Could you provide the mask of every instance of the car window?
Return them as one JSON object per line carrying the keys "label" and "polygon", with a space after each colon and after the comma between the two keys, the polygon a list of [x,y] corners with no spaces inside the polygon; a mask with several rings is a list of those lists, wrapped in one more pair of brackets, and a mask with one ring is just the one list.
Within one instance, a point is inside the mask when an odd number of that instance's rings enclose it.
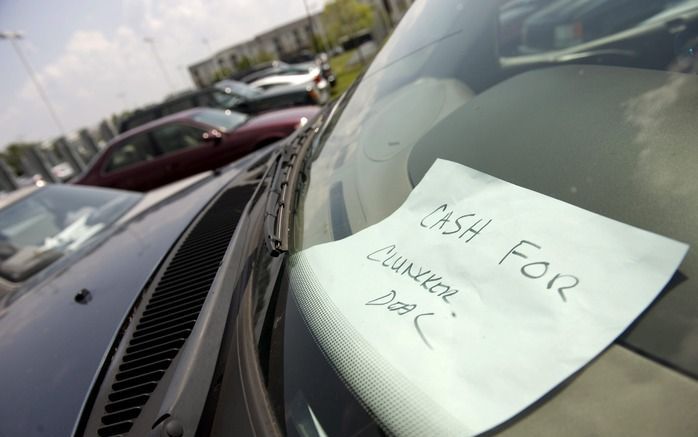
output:
{"label": "car window", "polygon": [[226,80],[221,82],[216,86],[227,93],[238,96],[244,99],[251,99],[258,96],[262,93],[253,87],[245,83],[230,80]]}
{"label": "car window", "polygon": [[287,82],[277,82],[279,83],[274,82],[276,83],[271,83],[260,85],[257,87],[263,90],[266,90],[277,87],[291,85],[291,83]]}
{"label": "car window", "polygon": [[109,159],[106,168],[107,172],[111,172],[117,170],[142,162],[153,159],[156,155],[149,138],[147,134],[142,134],[130,138],[115,147],[114,151]]}
{"label": "car window", "polygon": [[193,97],[188,97],[190,98],[185,98],[166,103],[163,107],[162,110],[163,115],[176,113],[185,110],[190,109],[197,106],[195,102]]}
{"label": "car window", "polygon": [[195,102],[192,102],[191,107],[218,107],[216,100],[213,96],[211,91],[207,92],[201,92],[195,96]]}
{"label": "car window", "polygon": [[290,68],[284,71],[279,72],[278,74],[281,75],[298,75],[307,74],[311,71],[310,70],[309,68],[302,68],[299,67],[295,68]]}
{"label": "car window", "polygon": [[244,114],[229,110],[204,109],[193,116],[193,119],[198,122],[213,126],[222,131],[232,131],[246,121],[249,117]]}
{"label": "car window", "polygon": [[152,133],[156,143],[163,154],[173,153],[184,149],[196,147],[202,143],[202,136],[205,131],[197,127],[179,124],[169,124],[156,129]]}
{"label": "car window", "polygon": [[120,128],[120,132],[125,132],[129,130],[154,120],[161,116],[161,110],[157,108],[152,108],[137,112],[122,122]]}
{"label": "car window", "polygon": [[[310,149],[306,183],[301,184],[292,237],[292,254],[352,235],[393,215],[437,158],[453,161],[508,182],[633,226],[694,245],[698,234],[695,220],[697,191],[692,179],[698,158],[696,146],[698,7],[693,1],[649,0],[447,0],[415,3],[357,83],[333,107]],[[677,414],[681,405],[695,405],[698,384],[692,379],[698,372],[696,273],[696,257],[690,253],[658,298],[609,349],[589,365],[587,373],[568,381],[541,401],[492,433],[504,431],[512,435],[546,435],[695,434],[695,416]],[[306,351],[298,347],[298,338],[312,337],[307,344],[318,347],[335,372],[389,435],[440,435],[436,432],[414,431],[438,416],[428,409],[429,399],[415,396],[418,414],[410,413],[402,379],[393,384],[371,372],[380,371],[381,350],[362,355],[348,342],[365,340],[352,328],[340,335],[344,315],[328,298],[334,291],[315,282],[315,266],[290,263],[292,275],[286,309],[300,313],[301,323],[284,325],[283,389],[275,399],[287,431],[316,426],[331,435],[356,435],[355,429],[335,430],[332,423],[343,420],[349,404],[327,411],[328,382],[317,383],[315,366],[295,364]],[[470,272],[470,266],[455,261],[447,267]],[[451,362],[444,362],[445,378],[456,374]],[[415,352],[415,359],[427,361],[429,352]],[[395,336],[389,329],[376,335]]]}
{"label": "car window", "polygon": [[215,90],[210,93],[210,97],[216,104],[210,106],[222,107],[224,108],[231,107],[239,103],[243,100],[240,96],[222,91]]}
{"label": "car window", "polygon": [[96,236],[140,199],[142,195],[116,190],[70,185],[54,185],[37,190],[26,197],[0,210],[0,277],[13,281],[22,281],[51,264],[64,254],[78,249],[91,239]]}

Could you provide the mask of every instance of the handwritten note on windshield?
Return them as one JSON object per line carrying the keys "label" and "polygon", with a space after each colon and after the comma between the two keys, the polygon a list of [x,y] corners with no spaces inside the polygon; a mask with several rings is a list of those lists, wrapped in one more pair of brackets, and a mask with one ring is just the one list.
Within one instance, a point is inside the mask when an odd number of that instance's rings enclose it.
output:
{"label": "handwritten note on windshield", "polygon": [[674,273],[689,247],[685,244],[629,226],[451,162],[438,159],[398,211],[381,222],[343,240],[313,247],[297,255],[312,271],[323,295],[316,298],[327,299],[376,355],[458,423],[460,435],[480,433],[497,426],[532,404],[599,354],[652,302]]}

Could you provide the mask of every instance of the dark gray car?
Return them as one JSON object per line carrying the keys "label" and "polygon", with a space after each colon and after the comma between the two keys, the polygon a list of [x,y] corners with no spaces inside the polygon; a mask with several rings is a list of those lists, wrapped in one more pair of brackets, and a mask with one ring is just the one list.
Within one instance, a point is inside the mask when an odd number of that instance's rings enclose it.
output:
{"label": "dark gray car", "polygon": [[[495,39],[503,1],[487,0],[416,1],[357,83],[278,148],[244,158],[225,171],[208,174],[176,193],[159,193],[161,202],[138,214],[130,213],[101,245],[79,250],[68,268],[47,267],[43,279],[0,310],[0,436],[241,436],[348,437],[473,435],[522,436],[696,436],[698,425],[698,256],[698,186],[693,179],[698,167],[698,58],[694,57],[698,28],[694,5],[677,21],[634,25],[616,34],[549,52],[502,57]],[[492,245],[461,243],[472,259],[451,251],[447,260],[431,238],[453,238],[408,214],[403,239],[387,243],[369,227],[389,222],[437,159],[486,174],[433,188],[423,204],[461,201],[498,192],[483,185],[493,177],[546,197],[546,203],[574,207],[690,245],[686,258],[660,277],[665,281],[630,321],[609,330],[608,341],[592,356],[581,353],[591,336],[576,322],[561,339],[535,351],[528,340],[583,313],[592,318],[630,305],[643,281],[620,284],[630,298],[620,300],[614,274],[654,270],[646,261],[669,259],[664,251],[619,257],[603,276],[610,281],[585,289],[609,297],[590,306],[562,300],[557,292],[539,286],[540,297],[557,306],[515,304],[528,289],[516,284],[496,290],[504,299],[494,299],[486,284],[502,275],[521,275],[517,265],[483,267],[477,255],[492,260]],[[596,228],[565,214],[539,213],[523,195],[493,199],[491,209],[519,209],[486,231],[499,234],[506,219],[510,230],[523,230],[547,217],[555,229],[542,226],[535,232],[545,240],[565,232],[579,240],[554,256],[560,263],[588,250]],[[419,342],[416,317],[404,311],[417,298],[421,309],[434,308],[435,317],[419,319],[426,337],[449,339],[448,356]],[[534,380],[562,365],[572,372],[521,404],[512,400]],[[461,303],[438,298],[425,283],[462,277]],[[319,259],[306,253],[359,241],[363,230],[377,241]],[[376,263],[372,251],[392,242],[403,248],[409,243],[413,253]],[[361,299],[362,294],[403,293],[399,303]],[[609,247],[634,246],[637,242],[608,235]],[[602,257],[588,256],[586,266],[606,267]],[[491,318],[479,322],[463,314],[478,315],[487,307]],[[584,355],[568,361],[558,353],[562,349]],[[440,327],[424,323],[438,316],[450,322]],[[377,282],[379,268],[396,282]],[[475,391],[481,394],[478,402],[460,403]],[[473,208],[453,221],[483,213]],[[468,328],[466,339],[451,327]],[[488,367],[478,349],[491,355]],[[440,269],[427,269],[440,256]],[[493,374],[476,378],[483,367]],[[405,372],[418,366],[431,372]],[[486,427],[476,422],[490,416]]]}
{"label": "dark gray car", "polygon": [[296,106],[317,105],[323,103],[323,99],[318,91],[313,85],[307,84],[288,86],[267,90],[260,90],[244,83],[230,80],[225,80],[205,89],[185,92],[168,99],[161,103],[137,111],[120,122],[119,131],[121,133],[165,116],[196,107],[208,107],[222,109],[228,109],[248,114],[255,114],[270,110]]}

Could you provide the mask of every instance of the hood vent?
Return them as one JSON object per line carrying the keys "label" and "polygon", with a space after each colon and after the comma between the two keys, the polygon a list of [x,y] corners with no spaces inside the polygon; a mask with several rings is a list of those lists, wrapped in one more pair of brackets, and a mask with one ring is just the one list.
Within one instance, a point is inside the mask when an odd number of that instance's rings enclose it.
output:
{"label": "hood vent", "polygon": [[232,188],[223,193],[200,217],[198,221],[185,235],[144,295],[144,300],[136,311],[112,362],[104,383],[98,394],[91,417],[101,409],[102,415],[97,424],[92,418],[87,425],[87,432],[96,427],[98,436],[105,437],[128,434],[153,392],[191,333],[245,206],[255,187],[249,185]]}

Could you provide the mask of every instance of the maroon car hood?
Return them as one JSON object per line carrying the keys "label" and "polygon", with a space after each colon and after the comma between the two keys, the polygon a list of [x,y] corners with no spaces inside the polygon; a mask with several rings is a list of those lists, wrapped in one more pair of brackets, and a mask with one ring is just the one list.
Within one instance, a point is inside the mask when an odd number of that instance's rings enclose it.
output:
{"label": "maroon car hood", "polygon": [[309,120],[315,116],[320,111],[320,107],[316,106],[301,106],[286,109],[271,111],[251,117],[247,122],[235,131],[253,130],[276,127],[281,125],[294,124],[298,123],[303,116]]}

